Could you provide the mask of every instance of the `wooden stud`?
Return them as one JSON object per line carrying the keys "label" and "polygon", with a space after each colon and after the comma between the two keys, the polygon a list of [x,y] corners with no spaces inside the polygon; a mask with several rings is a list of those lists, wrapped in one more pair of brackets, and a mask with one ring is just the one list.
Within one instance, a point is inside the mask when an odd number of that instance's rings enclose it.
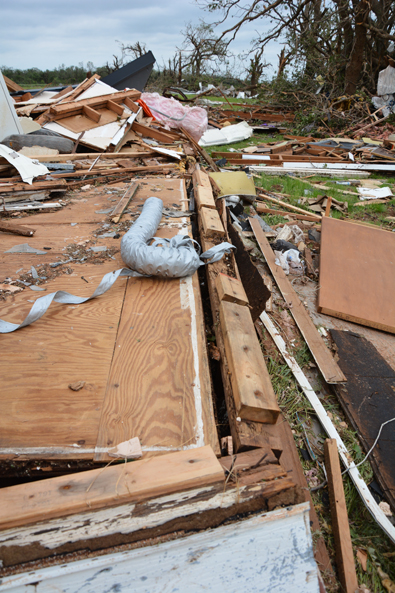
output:
{"label": "wooden stud", "polygon": [[124,105],[130,109],[133,113],[137,113],[138,112],[140,108],[139,105],[138,105],[128,97],[124,97],[126,98],[123,101]]}
{"label": "wooden stud", "polygon": [[216,279],[216,286],[218,294],[220,301],[226,301],[240,304],[241,305],[248,305],[248,299],[245,292],[242,282],[235,278],[228,276],[224,274],[220,273]]}
{"label": "wooden stud", "polygon": [[285,216],[291,216],[295,219],[300,220],[306,220],[312,222],[317,222],[317,218],[312,215],[303,215],[285,211],[281,210],[277,210],[265,207],[265,206],[257,202],[256,206],[256,210],[258,213],[262,213],[278,215]]}
{"label": "wooden stud", "polygon": [[332,202],[332,198],[330,195],[327,199],[327,202],[325,211],[325,215],[326,217],[330,216],[330,210]]}
{"label": "wooden stud", "polygon": [[[106,105],[107,109],[108,109],[114,112],[118,115],[122,116],[124,112],[124,107],[123,109],[122,105],[118,104],[113,101],[109,100]],[[125,101],[127,99],[126,97]]]}
{"label": "wooden stud", "polygon": [[355,566],[347,511],[341,471],[336,439],[326,439],[324,446],[325,460],[325,465],[327,474],[329,495],[331,508],[332,524],[332,529],[335,542],[336,562],[338,570],[339,578],[345,593],[354,593],[358,588],[358,583]]}
{"label": "wooden stud", "polygon": [[225,231],[221,221],[217,210],[205,207],[203,207],[200,209],[202,220],[203,230],[206,237],[225,236]]}
{"label": "wooden stud", "polygon": [[82,107],[83,114],[90,119],[96,122],[97,123],[99,122],[101,118],[101,114],[95,110],[90,107],[86,105]]}
{"label": "wooden stud", "polygon": [[174,144],[174,137],[168,134],[140,123],[134,121],[131,127],[136,132],[140,133],[143,137],[147,137],[152,138],[156,140],[165,144]]}
{"label": "wooden stud", "polygon": [[259,422],[274,424],[280,412],[271,382],[252,320],[251,315],[247,307],[233,303],[222,301],[220,307],[220,321],[225,343],[225,349],[231,373],[231,380],[236,408],[236,412],[241,419]]}

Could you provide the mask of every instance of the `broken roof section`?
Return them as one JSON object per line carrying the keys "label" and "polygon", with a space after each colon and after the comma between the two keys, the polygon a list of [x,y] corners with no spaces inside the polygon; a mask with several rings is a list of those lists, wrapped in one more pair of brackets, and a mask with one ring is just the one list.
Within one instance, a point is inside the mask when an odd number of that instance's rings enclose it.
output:
{"label": "broken roof section", "polygon": [[140,91],[143,91],[155,63],[155,58],[151,51],[148,52],[114,72],[103,78],[103,82],[119,90],[122,90],[126,88],[134,88]]}

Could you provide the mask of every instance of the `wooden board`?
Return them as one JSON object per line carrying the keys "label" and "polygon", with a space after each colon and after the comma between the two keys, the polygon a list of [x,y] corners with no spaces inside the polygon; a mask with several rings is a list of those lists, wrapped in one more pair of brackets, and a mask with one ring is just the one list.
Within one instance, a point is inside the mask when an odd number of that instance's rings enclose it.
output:
{"label": "wooden board", "polygon": [[256,219],[250,218],[250,223],[258,243],[267,262],[277,284],[286,302],[290,307],[290,311],[317,364],[327,383],[338,383],[346,380],[344,375],[335,361],[332,355],[319,334],[307,311],[281,267],[275,264],[275,256],[265,235]]}
{"label": "wooden board", "polygon": [[280,412],[255,330],[248,308],[231,302],[222,301],[220,308],[220,320],[225,342],[225,349],[231,373],[231,379],[237,414],[241,419],[267,423],[275,423]]}
{"label": "wooden board", "polygon": [[[108,390],[113,389],[114,373],[109,375],[112,363],[119,364],[119,355],[129,358],[126,347],[121,349],[117,335],[121,314],[130,313],[131,318],[124,317],[119,330],[132,327],[137,319],[130,358],[136,356],[155,355],[161,367],[152,366],[147,357],[139,375],[128,366],[126,380],[132,377],[126,396],[140,409],[141,432],[152,453],[161,453],[189,445],[196,446],[195,435],[199,433],[200,445],[211,444],[215,451],[219,451],[211,397],[211,390],[202,307],[198,277],[183,280],[158,281],[158,291],[152,290],[155,280],[131,281],[127,289],[131,302],[123,306],[127,280],[121,277],[109,292],[97,299],[78,306],[66,306],[54,303],[43,318],[31,326],[0,338],[0,356],[7,368],[2,380],[2,398],[0,402],[0,457],[8,459],[58,459],[63,457],[74,459],[94,457],[104,399]],[[116,197],[108,194],[106,186],[73,196],[69,205],[60,212],[42,213],[29,217],[29,225],[36,229],[34,236],[28,238],[29,245],[42,251],[44,246],[50,248],[43,254],[4,253],[8,248],[28,241],[15,235],[4,235],[0,257],[0,273],[3,278],[29,272],[32,264],[39,271],[40,265],[66,260],[67,246],[86,240],[119,249],[119,239],[95,237],[95,233],[110,219],[102,212],[114,206],[127,189],[126,183]],[[1,302],[0,318],[21,323],[37,297],[62,289],[81,296],[90,296],[105,273],[123,267],[120,254],[116,253],[102,265],[69,263],[71,274],[64,274],[44,285],[46,291],[38,294],[27,288]],[[135,213],[149,195],[160,196],[168,207],[177,202],[182,210],[189,209],[183,180],[157,178],[153,180],[139,180],[144,189],[132,202],[131,208]],[[156,415],[152,403],[154,395],[149,392],[151,409],[135,388],[134,377],[151,390],[158,380],[159,373],[168,380],[160,386],[157,409],[164,410],[164,415]],[[181,219],[163,222],[157,236],[171,236],[179,232],[185,234],[189,233],[189,219]],[[69,382],[86,381],[84,389],[77,393],[68,388]],[[146,313],[155,308],[155,319],[148,319]],[[163,331],[155,335],[152,327],[156,323]],[[167,328],[176,317],[175,326],[166,336]],[[153,373],[152,378],[143,376],[150,367]],[[151,286],[146,295],[142,288]],[[106,399],[106,410],[112,411]],[[166,369],[166,362],[174,365]]]}
{"label": "wooden board", "polygon": [[266,309],[266,303],[271,297],[271,293],[265,284],[264,280],[256,267],[252,262],[250,256],[245,247],[238,233],[232,224],[228,224],[228,231],[232,243],[236,248],[235,258],[244,288],[249,301],[251,315],[254,322],[258,319],[260,314]]}
{"label": "wooden board", "polygon": [[318,310],[323,313],[393,333],[395,333],[395,257],[395,234],[371,227],[367,227],[325,217],[322,223],[320,266],[320,288],[318,298]]}
{"label": "wooden board", "polygon": [[201,213],[203,228],[206,237],[224,236],[225,232],[220,218],[217,210],[211,208],[201,207]]}
{"label": "wooden board", "polygon": [[345,593],[354,593],[358,588],[358,583],[355,566],[353,552],[347,509],[346,504],[339,458],[336,439],[327,439],[324,444],[325,460],[325,466],[327,474],[329,495],[331,508],[332,527],[335,543],[336,560],[340,582]]}
{"label": "wooden board", "polygon": [[[100,425],[95,460],[108,460],[107,448],[139,435],[144,451],[161,452],[211,444],[215,451],[219,451],[213,412],[203,316],[197,272],[193,277],[177,279],[146,278],[130,279],[128,283]],[[161,179],[142,183],[131,205],[135,208],[151,195],[160,196],[168,208],[176,202],[184,210],[188,209],[185,186],[182,180]],[[189,233],[189,221],[181,219],[180,223],[172,222],[169,229],[159,229],[155,236],[172,236],[177,233]]]}
{"label": "wooden board", "polygon": [[223,471],[210,445],[190,451],[181,451],[154,458],[144,459],[133,462],[109,466],[68,476],[63,476],[1,489],[0,494],[0,529],[24,525],[46,519],[65,516],[83,511],[109,507],[132,501],[136,502],[202,485],[208,485],[225,480]]}
{"label": "wooden board", "polygon": [[243,285],[238,279],[229,276],[221,273],[216,277],[216,286],[218,295],[221,302],[222,300],[240,304],[241,305],[248,305],[248,299],[245,293]]}
{"label": "wooden board", "polygon": [[[347,378],[347,385],[336,387],[336,393],[348,420],[357,432],[366,453],[370,450],[378,434],[381,425],[388,420],[395,417],[395,371],[378,352],[374,346],[365,338],[351,331],[331,330],[331,334],[336,346],[339,359],[339,364]],[[395,422],[383,427],[380,439],[369,457],[375,476],[392,508],[395,509],[395,433]]]}

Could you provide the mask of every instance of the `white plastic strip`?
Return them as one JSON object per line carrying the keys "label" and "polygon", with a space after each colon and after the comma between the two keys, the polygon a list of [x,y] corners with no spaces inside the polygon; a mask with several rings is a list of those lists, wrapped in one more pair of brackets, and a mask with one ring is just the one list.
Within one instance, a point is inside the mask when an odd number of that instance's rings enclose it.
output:
{"label": "white plastic strip", "polygon": [[288,353],[285,342],[265,311],[260,316],[261,320],[270,334],[291,370],[318,417],[324,429],[329,437],[336,440],[340,456],[345,467],[349,470],[348,472],[355,486],[365,505],[373,517],[391,540],[395,544],[395,528],[375,501],[369,490],[367,485],[362,478],[346,447],[329,417],[326,411],[306,377],[294,358]]}

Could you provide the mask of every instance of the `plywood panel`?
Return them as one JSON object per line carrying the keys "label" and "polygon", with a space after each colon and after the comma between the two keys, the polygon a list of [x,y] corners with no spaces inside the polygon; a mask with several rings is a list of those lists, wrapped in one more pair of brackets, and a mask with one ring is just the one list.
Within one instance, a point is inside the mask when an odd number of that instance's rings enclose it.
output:
{"label": "plywood panel", "polygon": [[[0,455],[12,457],[13,455],[42,458],[67,457],[93,457],[102,403],[113,353],[114,343],[125,290],[125,279],[120,279],[109,292],[95,300],[79,305],[62,305],[53,303],[43,318],[31,326],[0,337],[0,355],[3,367],[0,406]],[[1,317],[12,322],[21,322],[31,307],[31,302],[43,294],[66,288],[69,292],[83,296],[90,296],[104,274],[115,268],[112,262],[99,266],[81,266],[77,274],[62,276],[48,284],[46,293],[37,293],[27,290],[1,305]],[[78,392],[72,391],[68,385],[77,381],[86,381],[84,388]],[[89,283],[82,281],[81,275],[85,276]]]}
{"label": "plywood panel", "polygon": [[323,313],[393,333],[395,332],[395,234],[385,231],[325,217],[322,222],[320,268],[320,287],[318,301],[318,310]]}
{"label": "plywood panel", "polygon": [[[139,436],[144,451],[159,452],[211,444],[217,452],[218,446],[213,413],[198,281],[196,273],[193,278],[175,279],[145,278],[129,280],[114,355],[98,436],[96,460],[107,460],[107,449],[134,436]],[[185,210],[186,200],[184,183],[177,180],[162,180],[141,185],[133,205],[142,203],[150,195],[161,197],[166,207],[176,203]],[[180,232],[186,234],[190,228],[181,218],[181,222],[163,223],[157,235],[171,236]]]}

